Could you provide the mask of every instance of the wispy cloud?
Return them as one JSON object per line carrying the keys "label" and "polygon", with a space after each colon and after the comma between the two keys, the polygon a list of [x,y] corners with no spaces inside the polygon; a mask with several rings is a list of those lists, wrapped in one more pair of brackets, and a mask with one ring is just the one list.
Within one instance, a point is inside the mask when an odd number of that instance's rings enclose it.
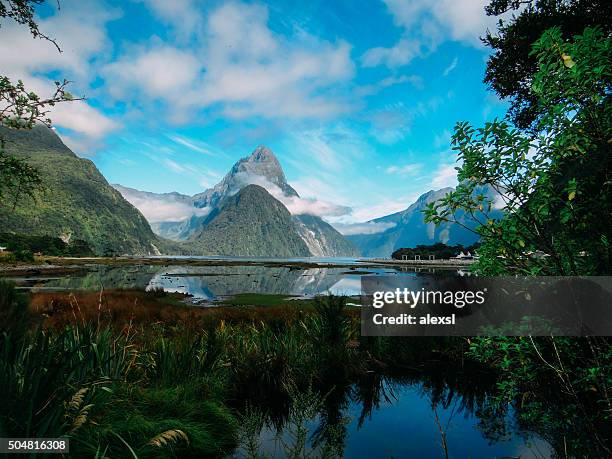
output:
{"label": "wispy cloud", "polygon": [[[414,59],[418,57],[424,57],[436,50],[440,43],[448,39],[458,41],[479,48],[484,47],[479,38],[489,29],[494,30],[498,18],[487,16],[483,10],[488,0],[440,0],[433,2],[429,0],[384,0],[395,24],[403,29],[402,37],[392,47],[375,47],[366,51],[361,58],[362,66],[369,67],[384,65],[390,68],[395,68],[407,65]],[[453,67],[447,72],[452,71]]]}
{"label": "wispy cloud", "polygon": [[389,174],[394,174],[406,176],[412,176],[420,173],[423,169],[424,164],[420,163],[409,163],[411,164],[389,166],[385,171]]}
{"label": "wispy cloud", "polygon": [[175,135],[168,135],[169,139],[178,144],[186,147],[192,150],[206,155],[213,156],[217,155],[210,146],[204,145],[200,142],[191,140],[181,136]]}
{"label": "wispy cloud", "polygon": [[[354,65],[350,56],[351,45],[341,40],[335,42],[327,41],[301,31],[290,37],[276,33],[268,27],[268,7],[257,4],[230,2],[215,8],[202,23],[199,46],[186,50],[160,42],[154,38],[147,44],[135,47],[107,66],[106,73],[113,82],[115,92],[125,98],[135,97],[149,103],[156,100],[167,104],[170,120],[179,123],[188,121],[191,115],[205,108],[212,108],[227,118],[240,119],[255,116],[267,118],[319,118],[346,112],[352,104],[350,98],[341,98],[334,88],[339,83],[345,83],[354,76]],[[148,1],[156,11],[161,11],[159,1]]]}
{"label": "wispy cloud", "polygon": [[450,146],[452,135],[450,131],[451,130],[445,129],[443,131],[435,135],[434,140],[434,146],[436,149],[445,148],[449,148]]}
{"label": "wispy cloud", "polygon": [[457,66],[459,61],[457,57],[455,57],[449,65],[445,68],[443,72],[443,76],[448,76]]}
{"label": "wispy cloud", "polygon": [[337,217],[350,214],[352,211],[351,207],[335,204],[327,200],[322,200],[312,197],[308,197],[286,196],[279,186],[270,182],[263,176],[244,173],[240,173],[235,176],[238,185],[234,192],[249,184],[255,184],[261,186],[267,190],[273,197],[282,202],[292,215],[308,214],[322,217],[327,216]]}
{"label": "wispy cloud", "polygon": [[163,162],[164,164],[175,172],[180,173],[185,173],[187,170],[187,168],[173,160],[164,157]]}
{"label": "wispy cloud", "polygon": [[[95,61],[111,51],[112,45],[105,28],[108,22],[121,16],[119,10],[100,3],[91,1],[75,2],[68,0],[56,13],[43,18],[38,18],[38,24],[41,31],[55,39],[62,49],[62,54],[50,42],[33,38],[28,28],[11,21],[2,24],[2,38],[0,42],[0,54],[3,74],[15,80],[19,79],[23,80],[28,90],[36,92],[42,99],[50,96],[55,90],[53,80],[42,76],[49,73],[55,73],[72,81],[69,90],[77,96],[86,95],[92,91],[89,82],[95,78]],[[96,148],[103,144],[102,139],[108,134],[122,127],[120,123],[112,119],[88,101],[75,101],[70,103],[62,103],[50,108],[49,115],[58,127],[70,130],[69,134],[63,137],[76,149],[77,154],[91,156]]]}
{"label": "wispy cloud", "polygon": [[377,234],[385,231],[396,226],[396,224],[391,222],[366,222],[362,223],[333,223],[334,228],[344,235],[371,234]]}
{"label": "wispy cloud", "polygon": [[453,187],[457,185],[457,174],[456,165],[452,164],[442,164],[437,170],[434,174],[432,180],[432,184],[433,188],[437,189],[447,187]]}
{"label": "wispy cloud", "polygon": [[202,216],[206,215],[210,212],[211,208],[198,208],[194,207],[190,197],[176,193],[160,194],[145,192],[117,185],[113,185],[122,195],[122,196],[142,213],[148,221],[152,223],[161,222],[174,222],[188,220],[192,215]]}

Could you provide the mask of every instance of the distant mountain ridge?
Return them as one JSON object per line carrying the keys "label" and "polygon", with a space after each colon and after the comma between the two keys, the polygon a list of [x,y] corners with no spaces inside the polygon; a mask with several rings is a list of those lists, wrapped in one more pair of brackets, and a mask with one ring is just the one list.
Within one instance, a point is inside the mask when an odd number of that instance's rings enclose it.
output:
{"label": "distant mountain ridge", "polygon": [[29,130],[17,130],[0,127],[0,135],[5,141],[5,151],[25,159],[40,171],[44,189],[36,195],[36,199],[22,198],[14,209],[0,206],[0,227],[5,232],[26,233],[34,235],[47,235],[69,239],[83,239],[98,255],[113,254],[158,254],[166,249],[166,242],[154,234],[144,216],[107,182],[91,160],[78,157],[67,147],[53,130],[43,125],[37,125]]}
{"label": "distant mountain ridge", "polygon": [[[450,245],[460,244],[467,246],[478,241],[479,236],[473,231],[479,224],[459,210],[454,216],[461,224],[446,222],[436,225],[424,222],[424,213],[429,203],[440,200],[454,188],[448,187],[437,190],[431,190],[423,194],[405,210],[368,221],[372,223],[390,223],[395,225],[381,232],[372,234],[357,234],[346,236],[359,249],[364,257],[389,257],[396,250],[403,247],[410,248],[420,244],[429,245],[440,242]],[[494,199],[494,193],[490,188],[482,187],[476,191]],[[502,212],[498,210],[494,210],[492,215],[497,216]]]}

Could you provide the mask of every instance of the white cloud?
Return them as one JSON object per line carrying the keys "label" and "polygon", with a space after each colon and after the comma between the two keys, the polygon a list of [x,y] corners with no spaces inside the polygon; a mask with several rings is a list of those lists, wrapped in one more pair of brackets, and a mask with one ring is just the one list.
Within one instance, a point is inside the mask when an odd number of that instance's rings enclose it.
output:
{"label": "white cloud", "polygon": [[198,43],[188,51],[153,40],[145,47],[134,48],[107,67],[106,73],[116,95],[148,103],[160,101],[168,106],[170,120],[183,123],[196,112],[205,108],[213,108],[227,117],[237,119],[253,116],[269,118],[307,118],[332,116],[349,110],[352,105],[351,98],[338,96],[339,84],[349,82],[354,74],[354,65],[350,56],[350,46],[344,41],[332,42],[319,39],[304,32],[297,32],[291,37],[277,34],[268,28],[268,8],[260,5],[229,2],[213,10],[203,24]]}
{"label": "white cloud", "polygon": [[274,34],[268,27],[268,10],[264,6],[229,3],[219,8],[209,16],[208,23],[206,69],[201,95],[202,102],[206,104],[222,103],[225,115],[238,118],[255,115],[270,117],[302,117],[325,116],[346,111],[347,102],[338,102],[325,94],[335,83],[348,81],[354,75],[354,66],[350,58],[350,46],[344,42],[333,43],[321,40],[303,33],[295,35],[289,43],[284,37]]}
{"label": "white cloud", "polygon": [[[483,47],[479,37],[484,36],[487,29],[495,29],[498,18],[485,16],[484,7],[489,0],[439,0],[433,2],[429,0],[384,0],[387,7],[393,18],[394,23],[402,29],[402,35],[395,45],[388,47],[375,47],[365,52],[361,59],[362,65],[366,67],[385,65],[390,68],[400,67],[409,64],[415,57],[422,57],[432,52],[445,40],[455,40],[479,48]],[[445,73],[446,76],[455,67],[451,64]]]}
{"label": "white cloud", "polygon": [[373,84],[361,86],[356,92],[360,95],[373,95],[386,88],[396,85],[405,84],[409,84],[418,89],[422,89],[424,86],[422,77],[415,75],[403,75],[399,76],[389,76]]}
{"label": "white cloud", "polygon": [[196,208],[191,201],[190,197],[174,193],[166,194],[160,194],[150,193],[114,185],[117,190],[121,193],[123,197],[141,212],[149,222],[170,222],[183,221],[190,218],[194,215],[198,216],[202,216],[206,215],[210,212],[211,208]]}
{"label": "white cloud", "polygon": [[402,197],[398,199],[389,199],[382,196],[375,202],[377,204],[359,207],[355,207],[351,215],[351,221],[339,220],[334,225],[338,223],[368,222],[371,220],[405,210],[407,208],[415,201],[418,196],[416,195],[409,195],[411,196]]}
{"label": "white cloud", "polygon": [[194,215],[201,216],[207,215],[210,212],[210,208],[196,208],[187,204],[172,202],[166,202],[162,200],[150,199],[143,199],[131,201],[128,199],[145,217],[150,222],[166,222],[183,221],[189,219]]}
{"label": "white cloud", "polygon": [[446,165],[441,165],[435,173],[431,183],[432,183],[433,188],[437,189],[447,187],[455,187],[457,184],[457,171],[454,164],[449,165],[445,164]]}
{"label": "white cloud", "polygon": [[344,235],[369,234],[375,234],[383,232],[387,230],[396,226],[396,224],[392,222],[376,222],[368,221],[370,222],[358,223],[334,223],[333,225],[335,229]]}
{"label": "white cloud", "polygon": [[[62,8],[50,16],[39,20],[39,27],[42,32],[56,40],[63,52],[59,53],[53,44],[45,40],[33,38],[26,27],[18,25],[10,21],[2,25],[2,40],[0,40],[0,54],[2,58],[2,74],[15,80],[20,79],[24,81],[27,89],[35,92],[43,98],[49,97],[55,90],[54,82],[39,76],[47,72],[57,71],[61,77],[75,82],[67,88],[77,96],[87,95],[89,82],[94,76],[94,68],[96,61],[104,58],[111,48],[111,43],[106,33],[106,22],[119,17],[119,11],[93,1],[62,1]],[[108,133],[120,127],[119,123],[109,118],[86,101],[64,102],[50,108],[49,116],[57,126],[69,129],[73,133],[64,137],[70,145],[86,150],[100,144],[99,140]],[[83,154],[91,154],[91,151],[83,151]]]}
{"label": "white cloud", "polygon": [[51,115],[53,123],[71,130],[85,137],[95,139],[99,139],[110,132],[116,130],[121,126],[118,123],[83,101],[74,101],[57,104],[52,111]]}
{"label": "white cloud", "polygon": [[261,186],[267,190],[273,197],[282,202],[292,215],[308,214],[321,217],[326,216],[338,217],[350,214],[352,210],[350,207],[335,204],[325,200],[317,199],[313,197],[308,197],[286,196],[282,190],[277,185],[272,183],[262,176],[243,173],[235,174],[238,185],[233,192],[237,192],[243,187],[249,184],[255,184]]}
{"label": "white cloud", "polygon": [[451,130],[445,129],[443,131],[438,134],[435,135],[434,140],[434,146],[436,149],[445,148],[449,148],[449,147],[451,143],[452,135],[450,131]]}
{"label": "white cloud", "polygon": [[141,0],[154,14],[162,22],[172,25],[177,36],[182,40],[186,39],[196,30],[198,25],[202,22],[202,17],[197,7],[197,3],[193,0]]}
{"label": "white cloud", "polygon": [[323,172],[318,174],[314,170],[312,175],[304,175],[296,180],[292,180],[290,184],[300,195],[300,196],[322,200],[329,200],[335,202],[342,202],[344,203],[348,201],[344,195],[345,188],[336,186],[337,178],[334,177],[334,173],[329,173]]}
{"label": "white cloud", "polygon": [[169,139],[178,144],[186,147],[191,150],[207,155],[212,156],[216,156],[216,154],[211,147],[207,145],[202,142],[189,139],[176,135],[168,135]]}
{"label": "white cloud", "polygon": [[49,41],[33,38],[27,27],[8,21],[2,24],[2,39],[0,43],[0,53],[2,60],[3,73],[23,77],[38,72],[57,70],[69,73],[71,78],[81,83],[91,74],[93,61],[109,51],[111,43],[106,33],[105,27],[107,22],[120,16],[118,10],[93,1],[63,1],[60,9],[51,16],[38,20],[39,28],[43,33],[56,40],[63,52],[59,53],[55,46]]}
{"label": "white cloud", "polygon": [[423,53],[420,42],[403,38],[393,46],[388,48],[380,47],[372,48],[365,52],[361,59],[362,66],[367,67],[374,67],[380,65],[385,65],[391,68],[398,67],[405,65],[412,61],[416,57],[421,56]]}
{"label": "white cloud", "polygon": [[166,158],[164,158],[163,163],[168,167],[175,172],[179,173],[183,173],[187,172],[188,169],[186,168],[182,165],[170,159]]}
{"label": "white cloud", "polygon": [[429,36],[435,33],[443,33],[451,39],[463,42],[478,47],[482,46],[479,37],[485,34],[487,28],[493,29],[498,21],[496,17],[490,17],[485,14],[484,7],[490,2],[486,0],[440,0],[433,2],[426,0],[385,0],[386,5],[393,16],[395,23],[407,29],[414,28],[416,24],[431,17],[431,29]]}
{"label": "white cloud", "polygon": [[350,214],[352,210],[350,207],[337,205],[328,201],[320,200],[313,198],[304,198],[280,196],[274,196],[284,204],[292,215],[308,214],[322,217],[325,216],[330,216],[335,217]]}
{"label": "white cloud", "polygon": [[326,169],[339,169],[341,164],[341,154],[332,147],[325,137],[326,137],[326,133],[321,129],[316,130],[306,131],[295,134],[295,139],[297,143],[301,145],[302,149],[309,152],[309,155],[323,167]]}
{"label": "white cloud", "polygon": [[380,143],[387,145],[391,145],[403,139],[409,133],[413,119],[416,113],[413,108],[407,108],[403,103],[399,102],[375,111],[371,114],[369,119],[371,127],[370,132]]}
{"label": "white cloud", "polygon": [[139,96],[147,103],[160,99],[179,107],[188,106],[193,86],[202,71],[201,62],[191,53],[164,44],[156,43],[148,48],[142,47],[137,47],[107,66],[103,71],[109,90],[113,96],[127,100]]}

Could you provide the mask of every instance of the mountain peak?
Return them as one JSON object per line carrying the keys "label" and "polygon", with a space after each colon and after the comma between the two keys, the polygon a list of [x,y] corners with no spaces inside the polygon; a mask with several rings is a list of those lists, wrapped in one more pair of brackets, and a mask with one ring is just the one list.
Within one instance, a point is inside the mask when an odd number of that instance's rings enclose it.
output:
{"label": "mountain peak", "polygon": [[278,162],[277,158],[274,154],[269,148],[264,145],[261,145],[256,148],[248,158],[248,160],[259,162],[263,162],[272,160]]}
{"label": "mountain peak", "polygon": [[249,184],[259,184],[265,188],[278,187],[287,196],[298,196],[297,192],[287,183],[281,164],[271,150],[264,145],[260,145],[248,156],[237,161],[223,179],[212,188],[192,197],[196,207],[215,207],[223,198],[234,194]]}

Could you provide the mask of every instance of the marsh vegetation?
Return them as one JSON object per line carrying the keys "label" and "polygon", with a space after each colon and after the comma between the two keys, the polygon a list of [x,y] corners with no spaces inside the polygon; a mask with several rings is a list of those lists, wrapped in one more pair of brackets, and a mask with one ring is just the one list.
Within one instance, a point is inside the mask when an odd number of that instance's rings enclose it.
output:
{"label": "marsh vegetation", "polygon": [[[385,420],[385,410],[400,409],[408,431],[422,424],[413,409],[431,421],[426,443],[413,440],[410,447],[434,456],[466,452],[473,455],[508,454],[522,445],[536,445],[544,456],[551,450],[571,455],[588,451],[596,455],[605,451],[609,429],[596,374],[584,387],[577,378],[587,377],[589,370],[580,360],[563,360],[564,374],[541,366],[532,376],[523,375],[511,360],[499,361],[500,352],[526,355],[533,348],[530,342],[511,346],[493,340],[487,343],[465,339],[360,337],[358,309],[347,306],[345,297],[321,297],[297,302],[272,296],[267,306],[263,296],[243,295],[219,308],[190,307],[181,302],[181,294],[136,290],[21,294],[5,281],[0,285],[0,374],[2,389],[0,428],[2,436],[70,437],[71,453],[85,457],[222,457],[230,454],[245,457],[341,457],[360,447],[358,429],[370,433],[394,428]],[[405,452],[407,444],[399,437],[390,451]],[[550,345],[538,339],[538,350],[549,359]],[[557,350],[567,359],[567,348],[556,340]],[[550,379],[561,377],[570,385],[549,384]],[[568,386],[573,388],[575,398],[567,400]],[[471,439],[458,442],[457,432]]]}

